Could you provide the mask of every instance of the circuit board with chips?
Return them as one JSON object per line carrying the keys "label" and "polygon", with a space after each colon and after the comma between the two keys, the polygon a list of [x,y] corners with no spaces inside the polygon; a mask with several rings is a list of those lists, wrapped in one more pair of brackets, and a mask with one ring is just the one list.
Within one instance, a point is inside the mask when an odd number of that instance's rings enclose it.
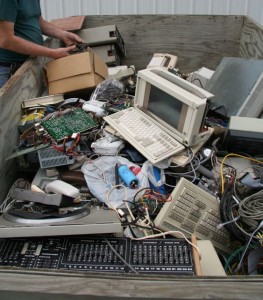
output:
{"label": "circuit board with chips", "polygon": [[72,135],[74,133],[82,133],[94,128],[98,125],[96,121],[91,117],[81,108],[77,108],[68,113],[64,115],[59,116],[46,121],[41,122],[41,124],[46,131],[57,141],[60,141],[67,137]]}

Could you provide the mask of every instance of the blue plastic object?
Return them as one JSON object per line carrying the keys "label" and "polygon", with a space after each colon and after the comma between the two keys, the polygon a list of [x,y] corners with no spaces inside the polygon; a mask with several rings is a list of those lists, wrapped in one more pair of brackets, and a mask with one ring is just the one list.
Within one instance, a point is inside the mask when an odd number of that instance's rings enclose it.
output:
{"label": "blue plastic object", "polygon": [[[165,189],[164,185],[159,186],[155,186],[149,179],[150,188],[155,191],[163,195],[166,195],[167,193]],[[161,178],[161,173],[160,169],[154,166],[153,167],[153,175],[155,176],[156,180],[157,183]]]}
{"label": "blue plastic object", "polygon": [[118,171],[119,175],[127,186],[130,188],[137,188],[139,183],[137,178],[126,165],[118,165]]}

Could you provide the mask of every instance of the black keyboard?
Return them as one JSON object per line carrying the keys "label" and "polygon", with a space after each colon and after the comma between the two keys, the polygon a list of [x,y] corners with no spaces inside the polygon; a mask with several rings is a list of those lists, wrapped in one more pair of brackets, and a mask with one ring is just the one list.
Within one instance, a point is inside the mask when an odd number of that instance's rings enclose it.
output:
{"label": "black keyboard", "polygon": [[5,266],[32,269],[40,269],[67,270],[101,272],[128,273],[156,274],[195,275],[192,252],[192,248],[185,240],[179,239],[151,239],[136,241],[125,238],[107,238],[91,236],[76,236],[72,237],[53,237],[0,239],[0,266]]}

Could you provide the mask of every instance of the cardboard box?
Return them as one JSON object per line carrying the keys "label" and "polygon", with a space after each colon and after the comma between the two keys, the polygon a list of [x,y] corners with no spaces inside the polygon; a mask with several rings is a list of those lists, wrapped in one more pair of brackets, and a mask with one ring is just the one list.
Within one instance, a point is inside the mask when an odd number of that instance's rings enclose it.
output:
{"label": "cardboard box", "polygon": [[48,62],[45,67],[48,86],[49,94],[64,94],[62,93],[77,91],[89,89],[96,87],[99,83],[108,77],[108,70],[107,66],[103,60],[98,55],[91,51],[78,54],[72,54],[72,55]]}

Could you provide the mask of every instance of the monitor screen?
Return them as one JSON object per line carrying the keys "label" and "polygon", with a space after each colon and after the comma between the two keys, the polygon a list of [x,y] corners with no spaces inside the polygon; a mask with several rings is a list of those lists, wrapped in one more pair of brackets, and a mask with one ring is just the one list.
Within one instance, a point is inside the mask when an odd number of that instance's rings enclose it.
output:
{"label": "monitor screen", "polygon": [[182,128],[179,128],[180,120],[182,113],[183,103],[173,96],[161,90],[154,86],[151,86],[149,97],[148,107],[148,111],[152,113],[167,123],[171,126],[177,129],[181,132]]}
{"label": "monitor screen", "polygon": [[135,106],[139,109],[141,109],[159,126],[178,141],[185,145],[190,146],[205,140],[209,135],[206,129],[204,129],[202,125],[207,105],[207,99],[213,96],[213,95],[168,71],[161,68],[152,68],[150,69],[142,70],[138,72],[138,77],[135,98]]}

